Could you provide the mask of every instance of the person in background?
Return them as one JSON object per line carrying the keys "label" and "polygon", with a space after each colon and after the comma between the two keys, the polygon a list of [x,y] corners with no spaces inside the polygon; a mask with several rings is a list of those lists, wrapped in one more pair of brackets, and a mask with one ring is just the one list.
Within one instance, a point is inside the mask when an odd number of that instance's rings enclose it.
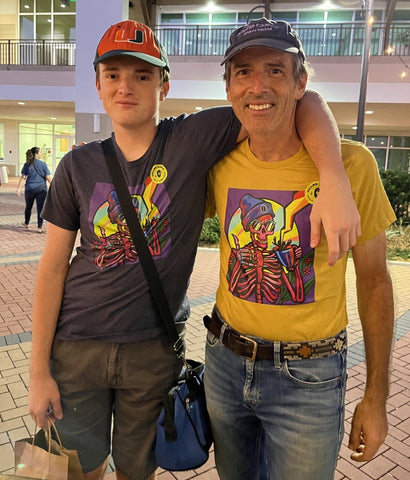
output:
{"label": "person in background", "polygon": [[33,147],[26,151],[26,161],[21,171],[21,176],[19,180],[16,193],[19,197],[22,183],[25,182],[25,220],[23,224],[24,228],[28,229],[30,222],[33,204],[36,201],[38,233],[44,233],[42,216],[41,218],[41,213],[47,194],[47,183],[51,183],[52,177],[46,163],[41,160],[41,151],[39,147]]}
{"label": "person in background", "polygon": [[[32,345],[29,394],[29,412],[38,426],[46,426],[47,411],[56,423],[67,448],[77,450],[87,480],[100,479],[104,474],[107,459],[111,451],[118,479],[146,480],[155,478],[156,463],[154,446],[157,421],[165,392],[179,374],[181,366],[168,340],[149,290],[105,161],[100,142],[94,141],[69,151],[62,159],[56,170],[43,211],[48,227],[44,251],[39,263],[33,304]],[[159,119],[159,106],[169,92],[169,64],[166,54],[148,26],[129,20],[112,25],[101,38],[95,55],[96,87],[104,108],[113,125],[112,141],[178,328],[182,332],[190,311],[186,295],[204,217],[207,175],[212,166],[246,136],[231,107],[213,108],[189,115]],[[327,108],[315,94],[307,94],[299,105],[301,136],[318,153],[316,157],[323,168],[324,199],[314,222],[319,233],[324,213],[325,232],[333,246],[331,262],[355,240],[359,223],[348,180],[339,157],[340,143]],[[81,234],[81,241],[74,258],[72,253],[78,230]],[[321,140],[323,134],[328,141],[326,145]]]}
{"label": "person in background", "polygon": [[[305,55],[296,31],[286,22],[256,19],[233,32],[224,58],[227,99],[249,136],[212,169],[209,179],[209,213],[216,211],[221,227],[219,285],[213,315],[203,317],[208,331],[205,360],[205,390],[214,438],[216,467],[221,480],[258,480],[266,468],[270,480],[333,480],[344,429],[344,401],[346,385],[346,328],[347,322],[345,280],[347,254],[332,267],[328,266],[328,244],[323,240],[312,249],[310,216],[321,182],[314,162],[302,143],[295,124],[295,108],[305,92],[308,75]],[[362,233],[352,251],[357,280],[357,296],[366,354],[367,379],[364,394],[353,415],[349,443],[353,460],[364,462],[373,458],[387,435],[386,404],[389,380],[388,376],[394,320],[392,286],[386,263],[385,229],[396,219],[379,177],[377,164],[371,152],[361,143],[342,140],[342,154],[361,219]]]}

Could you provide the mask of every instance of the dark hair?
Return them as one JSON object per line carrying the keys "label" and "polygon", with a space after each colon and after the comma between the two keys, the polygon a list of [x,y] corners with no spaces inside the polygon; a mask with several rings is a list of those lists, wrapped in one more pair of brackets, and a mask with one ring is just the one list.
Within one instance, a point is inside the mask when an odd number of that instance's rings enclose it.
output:
{"label": "dark hair", "polygon": [[29,166],[33,164],[35,159],[35,155],[39,153],[40,152],[40,148],[38,147],[32,147],[32,148],[27,150],[26,153],[26,162]]}

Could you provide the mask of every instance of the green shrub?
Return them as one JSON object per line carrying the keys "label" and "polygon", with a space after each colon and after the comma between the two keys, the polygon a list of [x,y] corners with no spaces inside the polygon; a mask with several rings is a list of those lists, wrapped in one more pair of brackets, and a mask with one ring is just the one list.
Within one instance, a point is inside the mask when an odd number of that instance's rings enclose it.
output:
{"label": "green shrub", "polygon": [[217,217],[212,218],[206,218],[203,225],[200,237],[200,242],[199,240],[200,245],[216,245],[219,243],[220,231],[219,221]]}
{"label": "green shrub", "polygon": [[404,225],[410,224],[410,216],[409,212],[410,202],[410,174],[404,171],[398,170],[388,170],[380,172],[380,173],[383,184],[392,207],[397,217],[397,224]]}

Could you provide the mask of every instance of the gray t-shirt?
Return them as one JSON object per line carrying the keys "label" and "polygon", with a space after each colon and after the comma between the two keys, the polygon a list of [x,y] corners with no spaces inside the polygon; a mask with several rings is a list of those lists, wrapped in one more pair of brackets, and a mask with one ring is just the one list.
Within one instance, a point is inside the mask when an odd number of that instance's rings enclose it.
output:
{"label": "gray t-shirt", "polygon": [[[81,231],[81,243],[68,271],[56,334],[58,338],[66,340],[90,339],[120,343],[141,341],[157,337],[163,332],[162,322],[158,316],[126,224],[104,159],[100,142],[92,142],[67,153],[56,170],[42,214],[46,220],[64,229]],[[144,156],[134,162],[127,162],[113,139],[122,168],[173,313],[178,323],[188,319],[189,307],[186,295],[204,215],[207,173],[212,166],[234,147],[240,126],[230,107],[223,107],[162,120],[152,144]]]}

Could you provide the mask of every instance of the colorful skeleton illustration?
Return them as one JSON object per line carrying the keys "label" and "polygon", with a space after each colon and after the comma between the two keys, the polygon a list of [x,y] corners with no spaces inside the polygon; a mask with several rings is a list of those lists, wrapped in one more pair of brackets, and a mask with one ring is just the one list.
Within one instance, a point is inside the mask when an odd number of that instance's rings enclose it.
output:
{"label": "colorful skeleton illustration", "polygon": [[[95,262],[98,267],[104,268],[129,262],[134,262],[138,259],[138,254],[131,239],[130,232],[122,211],[116,192],[113,190],[108,194],[107,201],[108,202],[107,213],[110,223],[108,228],[99,225],[100,235],[98,241],[94,242],[94,247],[98,252]],[[160,236],[165,230],[168,224],[168,220],[161,217],[158,211],[156,216],[152,218],[145,217],[141,223],[140,204],[144,200],[133,195],[132,199],[136,212],[146,238],[150,252],[152,256],[158,256],[161,252],[161,247]],[[105,234],[107,230],[115,232],[109,235]]]}
{"label": "colorful skeleton illustration", "polygon": [[[302,253],[301,247],[289,241],[275,240],[272,247],[269,246],[270,237],[274,234],[275,227],[274,214],[271,203],[260,198],[256,198],[249,194],[245,194],[240,200],[241,220],[244,231],[249,232],[252,241],[241,247],[238,237],[232,234],[235,247],[231,249],[227,277],[229,284],[229,290],[241,299],[248,299],[252,297],[256,303],[276,303],[280,296],[283,286],[287,289],[293,302],[302,303],[304,299],[303,281],[298,266]],[[294,286],[289,279],[289,272],[294,272]]]}

